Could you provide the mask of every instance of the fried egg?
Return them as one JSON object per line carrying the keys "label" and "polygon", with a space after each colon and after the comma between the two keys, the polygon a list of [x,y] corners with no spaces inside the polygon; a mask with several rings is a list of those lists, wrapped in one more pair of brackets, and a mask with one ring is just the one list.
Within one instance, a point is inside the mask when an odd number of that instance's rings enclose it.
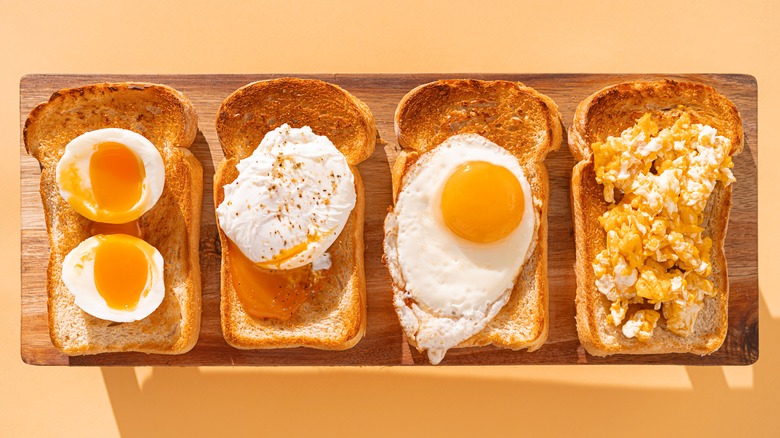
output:
{"label": "fried egg", "polygon": [[67,144],[63,155],[56,166],[56,179],[61,195],[78,213],[95,222],[113,224],[122,224],[130,222],[138,218],[154,206],[162,194],[165,176],[163,159],[156,147],[145,137],[132,131],[116,128],[106,128],[85,133],[75,138]]}
{"label": "fried egg", "polygon": [[537,220],[531,189],[522,167],[516,158],[505,149],[476,134],[453,135],[436,148],[421,156],[404,177],[394,210],[388,214],[385,224],[385,256],[397,290],[394,303],[407,335],[413,337],[419,350],[426,350],[431,363],[439,363],[447,351],[481,331],[496,315],[508,301],[516,279],[534,244]]}
{"label": "fried egg", "polygon": [[148,316],[160,306],[165,294],[163,271],[163,259],[158,250],[141,239],[122,234],[92,236],[82,242],[65,256],[62,268],[62,279],[68,290],[73,294],[75,304],[85,312],[97,318],[118,322],[130,322],[140,320]]}

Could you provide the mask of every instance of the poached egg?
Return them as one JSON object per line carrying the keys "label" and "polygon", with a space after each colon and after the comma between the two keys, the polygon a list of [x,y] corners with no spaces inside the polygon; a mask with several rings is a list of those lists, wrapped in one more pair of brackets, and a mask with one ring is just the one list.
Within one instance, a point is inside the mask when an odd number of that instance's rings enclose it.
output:
{"label": "poached egg", "polygon": [[224,199],[217,208],[218,224],[229,240],[229,266],[238,296],[245,310],[253,316],[288,319],[311,294],[320,275],[331,266],[328,250],[341,233],[355,205],[357,197],[354,177],[345,157],[327,137],[315,134],[310,127],[293,128],[285,124],[267,133],[253,153],[237,163],[238,176],[233,182],[224,186]]}

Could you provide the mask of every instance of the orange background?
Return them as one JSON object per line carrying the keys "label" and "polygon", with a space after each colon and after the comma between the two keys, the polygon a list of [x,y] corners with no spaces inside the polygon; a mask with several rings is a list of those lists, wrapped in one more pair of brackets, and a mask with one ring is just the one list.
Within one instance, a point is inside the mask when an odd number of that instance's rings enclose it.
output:
{"label": "orange background", "polygon": [[[776,412],[780,402],[780,276],[774,262],[780,255],[780,209],[772,197],[779,184],[780,151],[770,133],[780,118],[780,1],[741,1],[577,2],[443,1],[439,2],[293,1],[273,3],[138,0],[134,2],[0,2],[0,136],[3,158],[0,162],[0,194],[6,213],[0,220],[0,277],[4,279],[0,296],[0,365],[3,371],[0,393],[0,434],[19,435],[155,436],[174,433],[273,432],[392,435],[415,433],[491,433],[639,435],[688,432],[697,435],[777,435],[780,424]],[[594,366],[459,368],[242,368],[46,368],[23,365],[19,356],[20,304],[18,79],[27,73],[283,73],[459,72],[592,72],[747,73],[757,77],[759,92],[759,214],[760,360],[750,367]]]}

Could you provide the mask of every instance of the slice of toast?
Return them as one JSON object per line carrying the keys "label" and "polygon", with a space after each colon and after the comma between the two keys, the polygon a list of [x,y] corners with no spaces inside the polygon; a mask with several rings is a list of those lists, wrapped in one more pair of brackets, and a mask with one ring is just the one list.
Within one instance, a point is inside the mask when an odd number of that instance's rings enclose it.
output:
{"label": "slice of toast", "polygon": [[[421,155],[434,148],[453,135],[469,133],[478,134],[506,149],[518,159],[531,187],[537,219],[537,234],[529,250],[532,251],[515,283],[508,302],[483,330],[460,344],[455,348],[492,345],[516,350],[526,348],[530,351],[540,348],[548,336],[547,223],[549,184],[547,172],[543,162],[548,153],[558,149],[562,140],[561,118],[556,104],[549,98],[518,82],[467,80],[441,80],[422,85],[409,92],[400,102],[395,115],[395,131],[402,150],[391,170],[394,202],[403,186],[403,178]],[[400,267],[396,265],[395,246],[385,243],[385,260],[391,275],[395,298],[400,297],[406,289]],[[415,341],[413,324],[404,323],[408,307],[403,300],[395,299],[396,310],[409,343],[419,349]],[[393,238],[392,234],[384,239]]]}
{"label": "slice of toast", "polygon": [[366,306],[363,252],[363,229],[365,204],[362,180],[356,166],[371,155],[375,146],[377,133],[373,116],[365,104],[338,86],[321,81],[293,78],[281,78],[252,83],[237,90],[223,102],[217,116],[217,131],[225,157],[218,167],[214,179],[214,198],[216,207],[224,200],[224,186],[234,181],[238,174],[236,166],[240,160],[250,155],[268,132],[286,123],[295,128],[309,126],[315,134],[327,136],[345,156],[355,177],[356,204],[341,234],[329,249],[332,266],[321,292],[305,301],[287,321],[268,318],[254,318],[244,310],[237,296],[229,267],[228,241],[223,231],[219,230],[222,254],[221,261],[221,322],[224,339],[233,347],[245,349],[306,347],[329,350],[343,350],[353,347],[365,334]]}
{"label": "slice of toast", "polygon": [[688,353],[705,355],[717,350],[723,342],[728,328],[728,282],[726,262],[723,249],[731,204],[732,187],[717,183],[704,211],[704,232],[713,242],[711,252],[712,274],[710,278],[717,292],[714,298],[706,298],[691,335],[687,337],[677,335],[668,330],[662,317],[651,338],[644,342],[624,336],[620,328],[606,322],[611,302],[595,286],[596,279],[592,265],[595,258],[605,247],[606,236],[597,219],[607,210],[608,205],[603,196],[603,187],[596,182],[591,147],[593,143],[606,140],[610,136],[618,136],[647,112],[658,116],[660,130],[670,126],[684,113],[689,113],[692,122],[713,126],[720,135],[730,138],[733,156],[743,150],[743,130],[741,117],[733,103],[710,87],[699,83],[660,80],[645,82],[630,82],[607,87],[595,93],[579,104],[568,137],[571,151],[578,163],[572,171],[571,198],[576,244],[576,321],[580,342],[591,355],[602,356],[621,353],[634,354]]}
{"label": "slice of toast", "polygon": [[[197,115],[190,101],[179,92],[167,86],[141,83],[104,83],[63,90],[54,93],[49,100],[33,109],[25,123],[24,138],[26,150],[38,160],[42,168],[40,189],[49,239],[50,253],[47,282],[50,336],[55,347],[69,355],[133,351],[164,354],[179,354],[190,350],[196,343],[200,328],[201,306],[201,283],[199,257],[200,214],[202,198],[202,169],[200,163],[188,149],[194,140],[197,130]],[[62,263],[65,256],[81,242],[89,237],[89,220],[77,213],[61,196],[56,181],[56,166],[70,140],[86,132],[109,127],[132,130],[149,139],[161,153],[165,168],[165,183],[163,193],[156,205],[139,219],[145,240],[160,252],[165,262],[164,275],[165,297],[159,307],[148,317],[136,322],[117,323],[96,318],[84,312],[75,305],[73,296],[62,281]]]}

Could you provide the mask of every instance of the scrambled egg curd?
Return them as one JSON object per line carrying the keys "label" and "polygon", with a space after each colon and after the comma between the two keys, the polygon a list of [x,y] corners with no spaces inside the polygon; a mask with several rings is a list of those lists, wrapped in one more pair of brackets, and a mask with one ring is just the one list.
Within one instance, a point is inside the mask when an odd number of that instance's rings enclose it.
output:
{"label": "scrambled egg curd", "polygon": [[681,336],[690,335],[705,298],[716,293],[709,277],[712,271],[710,260],[711,238],[703,236],[703,211],[717,181],[727,185],[735,180],[732,173],[731,142],[710,126],[692,123],[688,115],[684,114],[670,127],[660,130],[656,120],[648,113],[620,135],[592,145],[597,182],[604,186],[604,199],[611,204],[599,220],[607,235],[605,249],[597,255],[593,264],[597,287],[612,303],[607,322],[621,327],[625,336],[643,341],[650,339],[662,312],[669,330]]}

